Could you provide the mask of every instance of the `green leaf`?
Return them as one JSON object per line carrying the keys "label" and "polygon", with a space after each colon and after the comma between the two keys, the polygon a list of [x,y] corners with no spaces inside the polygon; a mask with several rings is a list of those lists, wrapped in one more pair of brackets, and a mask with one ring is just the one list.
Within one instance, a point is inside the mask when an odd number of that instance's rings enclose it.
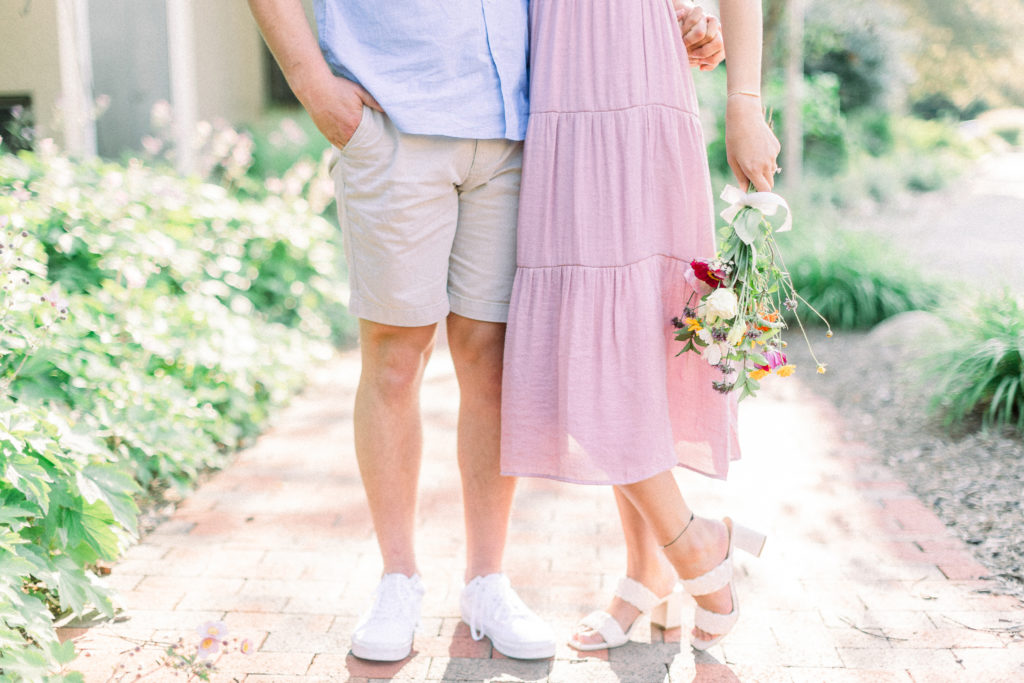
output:
{"label": "green leaf", "polygon": [[44,513],[48,509],[50,488],[49,484],[52,480],[45,470],[33,459],[24,456],[8,462],[5,472],[7,479],[15,488],[23,493],[27,499],[38,504]]}
{"label": "green leaf", "polygon": [[121,544],[114,530],[114,519],[110,510],[106,505],[98,502],[94,504],[85,504],[81,518],[83,534],[87,542],[97,553],[102,559],[115,560],[121,552]]}
{"label": "green leaf", "polygon": [[0,576],[11,578],[18,578],[26,576],[32,573],[35,568],[33,564],[24,558],[9,552],[2,552],[0,555]]}
{"label": "green leaf", "polygon": [[87,602],[87,580],[82,569],[67,556],[59,556],[53,559],[57,572],[57,589],[62,609],[69,609],[76,614],[84,613]]}
{"label": "green leaf", "polygon": [[127,529],[134,535],[138,535],[137,521],[139,511],[132,495],[142,491],[137,483],[119,467],[111,464],[92,464],[85,467],[78,475],[79,482],[88,482],[93,499],[86,497],[86,502],[92,503],[99,499],[106,504],[113,514],[115,520]]}
{"label": "green leaf", "polygon": [[39,514],[39,509],[35,510],[16,505],[6,504],[0,507],[0,524],[10,525],[14,521],[23,519],[33,517]]}
{"label": "green leaf", "polygon": [[748,208],[741,211],[734,219],[732,226],[736,234],[744,244],[750,245],[754,243],[761,234],[760,226],[761,220],[761,212]]}
{"label": "green leaf", "polygon": [[49,644],[47,649],[51,657],[57,664],[64,665],[71,663],[75,659],[77,655],[73,641],[69,640],[62,643],[57,643]]}

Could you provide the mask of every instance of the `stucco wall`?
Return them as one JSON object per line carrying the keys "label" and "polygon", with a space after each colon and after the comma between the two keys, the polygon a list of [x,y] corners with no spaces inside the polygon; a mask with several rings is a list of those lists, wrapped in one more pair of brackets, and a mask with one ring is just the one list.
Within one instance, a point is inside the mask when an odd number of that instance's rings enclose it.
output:
{"label": "stucco wall", "polygon": [[56,107],[60,92],[60,71],[55,3],[51,0],[37,0],[27,3],[22,0],[0,0],[0,95],[30,95],[39,133],[60,140],[62,131],[56,129]]}
{"label": "stucco wall", "polygon": [[193,4],[195,56],[197,88],[197,109],[200,120],[221,117],[234,122],[245,122],[254,120],[263,108],[265,95],[265,71],[262,41],[246,2],[235,0],[229,2],[197,2]]}

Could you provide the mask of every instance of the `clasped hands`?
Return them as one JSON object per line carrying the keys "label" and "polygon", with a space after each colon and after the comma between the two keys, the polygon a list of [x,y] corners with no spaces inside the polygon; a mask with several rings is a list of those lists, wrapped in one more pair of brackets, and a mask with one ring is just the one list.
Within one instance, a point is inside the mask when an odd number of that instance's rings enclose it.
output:
{"label": "clasped hands", "polygon": [[687,50],[690,65],[703,71],[710,71],[717,67],[725,58],[725,48],[721,32],[721,26],[717,17],[705,13],[702,8],[684,0],[672,0],[676,16],[679,23],[684,45]]}

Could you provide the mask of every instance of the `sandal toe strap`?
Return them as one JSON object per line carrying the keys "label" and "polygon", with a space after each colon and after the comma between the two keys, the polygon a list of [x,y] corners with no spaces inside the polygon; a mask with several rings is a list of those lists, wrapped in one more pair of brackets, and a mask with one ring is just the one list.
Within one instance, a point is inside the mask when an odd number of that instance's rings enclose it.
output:
{"label": "sandal toe strap", "polygon": [[709,594],[719,590],[730,584],[733,574],[733,563],[730,555],[716,567],[708,572],[692,579],[682,579],[681,583],[685,591],[692,596],[700,596]]}
{"label": "sandal toe strap", "polygon": [[589,614],[580,621],[580,625],[589,629],[601,635],[607,647],[615,647],[626,642],[628,638],[618,623],[611,615],[606,612],[598,610]]}
{"label": "sandal toe strap", "polygon": [[707,610],[699,606],[696,606],[694,624],[699,629],[710,634],[725,634],[729,632],[738,619],[739,613],[736,609],[727,614],[718,613]]}
{"label": "sandal toe strap", "polygon": [[647,613],[663,600],[645,586],[639,582],[628,577],[622,577],[619,582],[615,594],[617,596],[635,607],[643,613]]}

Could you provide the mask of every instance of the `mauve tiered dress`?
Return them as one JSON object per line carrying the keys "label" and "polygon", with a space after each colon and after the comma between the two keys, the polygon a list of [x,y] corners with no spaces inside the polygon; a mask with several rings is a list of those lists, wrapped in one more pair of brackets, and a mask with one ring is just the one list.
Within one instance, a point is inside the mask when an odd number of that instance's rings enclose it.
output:
{"label": "mauve tiered dress", "polygon": [[730,461],[739,458],[735,396],[716,393],[711,384],[723,376],[694,353],[679,357],[671,320],[681,314],[692,293],[689,260],[714,255],[712,203],[705,147],[690,69],[670,0],[531,0],[531,112],[525,145],[518,233],[518,266],[512,298],[504,361],[501,458],[503,474],[544,477],[579,483],[620,484],[643,480],[678,465],[724,479]]}

